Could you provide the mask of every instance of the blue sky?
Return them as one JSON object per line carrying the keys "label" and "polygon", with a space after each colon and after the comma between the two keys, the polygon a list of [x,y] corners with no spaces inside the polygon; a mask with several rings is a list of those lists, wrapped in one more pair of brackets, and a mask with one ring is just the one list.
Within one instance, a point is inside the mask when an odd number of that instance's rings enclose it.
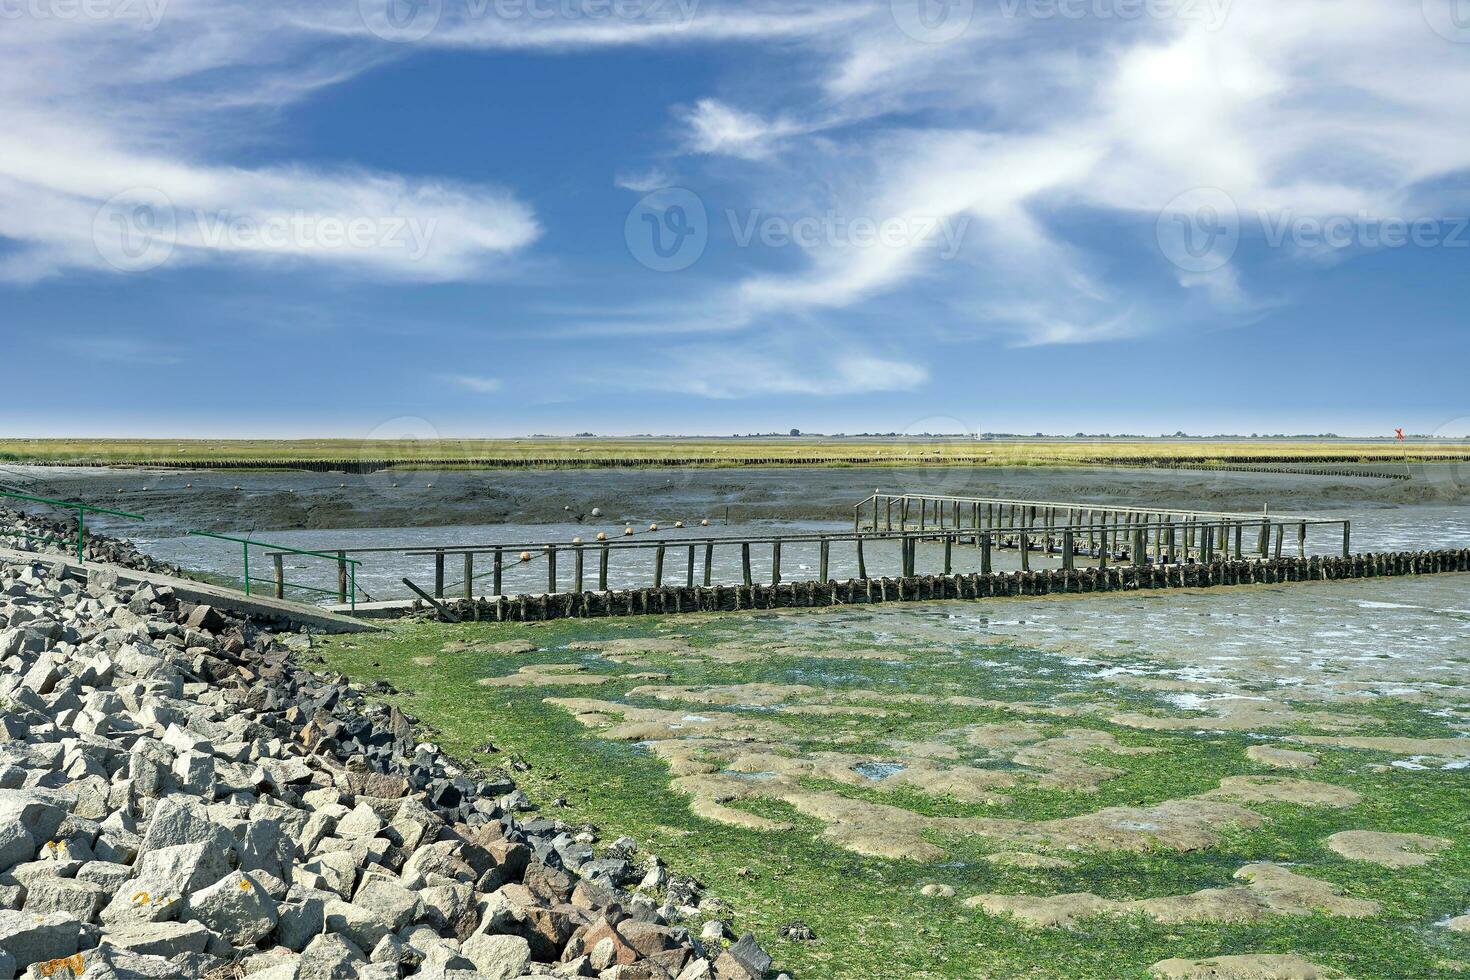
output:
{"label": "blue sky", "polygon": [[1465,312],[1470,256],[1470,1],[1448,0],[372,0],[304,4],[160,0],[0,0],[0,332],[6,353],[5,435],[389,436],[786,431],[1309,432],[1470,434]]}

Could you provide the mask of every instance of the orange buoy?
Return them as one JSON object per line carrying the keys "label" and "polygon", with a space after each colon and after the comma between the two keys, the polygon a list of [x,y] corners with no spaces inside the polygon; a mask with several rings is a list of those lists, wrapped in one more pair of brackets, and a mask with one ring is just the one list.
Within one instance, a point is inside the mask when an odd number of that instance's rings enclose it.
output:
{"label": "orange buoy", "polygon": [[531,559],[531,553],[524,551],[520,553],[520,560],[523,562],[529,562]]}
{"label": "orange buoy", "polygon": [[701,521],[701,527],[706,527],[710,526],[710,522],[707,518]]}
{"label": "orange buoy", "polygon": [[607,536],[605,532],[599,532],[596,537],[596,540],[601,541],[607,541]]}

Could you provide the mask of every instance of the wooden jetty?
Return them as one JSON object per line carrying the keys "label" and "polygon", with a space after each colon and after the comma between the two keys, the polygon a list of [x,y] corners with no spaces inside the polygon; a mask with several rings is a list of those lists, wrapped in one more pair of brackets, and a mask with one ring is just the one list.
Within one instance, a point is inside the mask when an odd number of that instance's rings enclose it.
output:
{"label": "wooden jetty", "polygon": [[[883,577],[885,567],[904,579],[927,574],[952,575],[959,565],[976,565],[983,576],[995,572],[994,557],[1001,552],[1016,554],[1023,573],[1039,560],[1069,572],[1085,565],[1174,566],[1225,560],[1281,560],[1291,537],[1297,558],[1308,558],[1308,530],[1329,527],[1341,538],[1341,555],[1350,556],[1351,522],[1342,520],[995,499],[876,494],[855,506],[853,532],[718,536],[668,529],[654,537],[431,547],[421,545],[336,550],[338,603],[353,599],[350,565],[390,557],[425,560],[426,573],[412,587],[435,599],[505,596],[508,573],[536,563],[544,570],[544,595],[608,592],[613,569],[635,568],[653,590],[680,583],[686,588],[757,584],[753,555],[762,555],[763,578],[776,587],[789,580],[782,560],[796,553],[815,557],[816,574],[795,579],[829,583],[835,551],[855,566],[856,582]],[[289,589],[283,561],[290,551],[271,552],[277,596]],[[738,580],[716,582],[716,568],[739,568]],[[977,556],[960,562],[960,549],[972,549]]]}

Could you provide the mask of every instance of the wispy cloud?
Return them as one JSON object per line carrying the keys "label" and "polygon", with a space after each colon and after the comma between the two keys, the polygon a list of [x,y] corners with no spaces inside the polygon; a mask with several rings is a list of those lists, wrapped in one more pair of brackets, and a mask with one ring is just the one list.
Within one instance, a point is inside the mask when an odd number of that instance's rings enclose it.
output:
{"label": "wispy cloud", "polygon": [[463,389],[479,394],[493,394],[501,391],[504,386],[500,379],[480,376],[462,375],[451,375],[446,380]]}
{"label": "wispy cloud", "polygon": [[0,120],[8,135],[0,149],[0,234],[13,244],[0,262],[0,280],[29,282],[71,270],[126,272],[210,262],[310,263],[352,272],[414,280],[470,279],[536,239],[541,232],[531,209],[502,188],[401,175],[289,163],[245,167],[230,163],[241,133],[270,121],[270,113],[383,60],[384,52],[333,41],[284,17],[281,11],[212,0],[172,0],[152,25],[119,18],[7,17],[0,39]]}
{"label": "wispy cloud", "polygon": [[672,349],[657,369],[629,373],[620,381],[629,387],[726,400],[771,395],[838,396],[912,390],[927,381],[928,369],[906,361],[858,352],[829,355],[816,350],[818,343],[799,349],[786,341],[737,348],[709,345],[694,345]]}

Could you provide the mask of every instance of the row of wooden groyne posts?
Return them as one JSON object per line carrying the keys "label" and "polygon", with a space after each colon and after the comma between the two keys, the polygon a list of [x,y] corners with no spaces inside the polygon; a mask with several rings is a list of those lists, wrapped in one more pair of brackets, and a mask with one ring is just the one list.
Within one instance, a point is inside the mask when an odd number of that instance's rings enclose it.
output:
{"label": "row of wooden groyne posts", "polygon": [[886,603],[1094,593],[1128,593],[1142,590],[1358,579],[1470,571],[1470,549],[1361,555],[1273,558],[1262,560],[1223,559],[1185,565],[1129,565],[1095,568],[914,576],[859,580],[721,586],[687,586],[435,601],[413,611],[453,621],[537,622],[558,619],[829,607]]}
{"label": "row of wooden groyne posts", "polygon": [[[286,580],[284,559],[292,554],[311,554],[337,562],[337,601],[346,606],[358,601],[354,572],[359,563],[391,556],[428,561],[431,572],[402,582],[426,604],[504,598],[510,571],[524,584],[527,566],[538,562],[544,571],[545,591],[520,589],[534,595],[560,596],[610,592],[615,565],[621,585],[641,578],[651,590],[781,587],[787,583],[782,553],[816,554],[815,584],[831,584],[835,548],[858,583],[881,581],[894,571],[901,582],[933,574],[947,576],[978,566],[978,575],[1005,574],[995,568],[995,558],[1004,552],[1024,575],[1038,562],[1069,573],[1084,567],[1175,568],[1229,561],[1258,563],[1284,560],[1289,543],[1296,559],[1307,560],[1310,532],[1328,533],[1344,558],[1351,555],[1351,522],[1343,520],[965,497],[878,493],[855,505],[850,532],[635,538],[630,526],[626,538],[537,544],[353,549],[330,553],[272,552],[275,593],[283,598],[293,586]],[[717,551],[727,558],[720,568],[737,568],[731,552],[738,552],[739,581],[716,583]],[[752,554],[763,550],[759,582]],[[930,567],[920,569],[921,553]],[[629,572],[630,558],[640,566]]]}

